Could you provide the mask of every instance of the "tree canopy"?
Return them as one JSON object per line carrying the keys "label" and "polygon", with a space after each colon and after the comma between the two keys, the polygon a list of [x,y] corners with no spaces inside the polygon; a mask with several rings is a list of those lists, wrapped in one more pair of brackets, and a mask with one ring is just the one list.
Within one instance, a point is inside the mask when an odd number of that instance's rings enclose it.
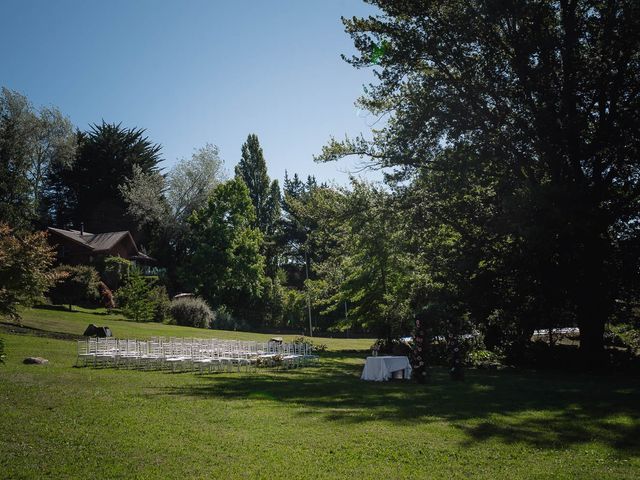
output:
{"label": "tree canopy", "polygon": [[261,296],[265,264],[264,257],[260,252],[262,233],[254,226],[255,214],[247,186],[241,179],[237,178],[218,185],[212,192],[205,206],[193,213],[189,220],[192,234],[188,251],[190,252],[182,271],[183,281],[212,306],[217,307],[224,305],[240,316],[251,314],[251,303]]}
{"label": "tree canopy", "polygon": [[119,124],[104,123],[92,126],[88,132],[80,134],[78,140],[78,152],[75,164],[71,170],[64,172],[67,187],[75,200],[68,221],[74,225],[84,222],[86,229],[90,231],[103,231],[136,230],[136,223],[127,213],[127,205],[120,188],[129,179],[133,178],[135,173],[150,174],[158,171],[158,164],[161,160],[160,145],[154,143],[145,136],[143,129],[126,128]]}
{"label": "tree canopy", "polygon": [[[551,322],[578,323],[581,334],[581,347],[589,359],[598,357],[602,350],[604,325],[624,291],[621,281],[624,258],[629,259],[628,249],[638,249],[639,142],[640,28],[639,4],[632,1],[403,2],[374,0],[382,15],[343,20],[361,55],[346,59],[357,68],[375,65],[378,80],[358,102],[387,121],[374,134],[373,143],[360,138],[329,142],[318,159],[330,161],[345,155],[365,155],[378,167],[389,167],[388,178],[401,192],[410,180],[409,190],[430,186],[437,178],[457,187],[420,191],[424,214],[418,217],[415,230],[447,232],[448,242],[464,242],[464,251],[454,247],[458,275],[450,276],[457,299],[482,322],[497,315],[544,326]],[[480,276],[486,297],[480,296],[467,286]],[[416,253],[428,255],[431,246],[422,244]],[[442,267],[430,265],[433,274]],[[384,42],[384,54],[378,47]]]}

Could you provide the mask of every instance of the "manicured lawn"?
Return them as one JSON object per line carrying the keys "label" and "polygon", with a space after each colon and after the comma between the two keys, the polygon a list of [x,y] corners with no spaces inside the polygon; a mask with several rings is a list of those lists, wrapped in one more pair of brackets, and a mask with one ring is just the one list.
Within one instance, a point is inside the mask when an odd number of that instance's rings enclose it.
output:
{"label": "manicured lawn", "polygon": [[[75,335],[82,335],[88,325],[92,323],[101,326],[109,326],[115,338],[126,338],[147,339],[153,336],[178,337],[210,338],[252,340],[267,340],[275,336],[270,334],[203,329],[197,328],[165,325],[157,323],[138,323],[126,321],[121,315],[107,315],[104,309],[89,310],[74,306],[74,311],[69,311],[38,308],[26,309],[21,312],[23,325],[29,327],[51,332],[60,332]],[[317,338],[315,342],[327,345],[331,349],[356,349],[363,350],[371,347],[376,339],[345,339]],[[288,340],[294,339],[297,335],[276,335]]]}
{"label": "manicured lawn", "polygon": [[[0,478],[289,478],[397,479],[402,478],[640,478],[640,383],[637,379],[557,373],[468,371],[465,383],[451,382],[443,370],[434,370],[432,382],[423,386],[409,382],[365,383],[358,379],[366,352],[353,352],[362,341],[343,340],[332,344],[319,366],[295,370],[204,375],[107,369],[75,368],[75,342],[4,333],[8,363],[0,368]],[[126,336],[156,335],[144,329],[160,328],[168,337],[180,327],[138,325],[109,319],[107,325]],[[45,356],[51,363],[45,366],[22,365],[21,360],[29,355]],[[24,323],[47,323],[36,314]],[[60,328],[71,329],[72,321],[62,318]],[[83,328],[87,319],[76,321]]]}

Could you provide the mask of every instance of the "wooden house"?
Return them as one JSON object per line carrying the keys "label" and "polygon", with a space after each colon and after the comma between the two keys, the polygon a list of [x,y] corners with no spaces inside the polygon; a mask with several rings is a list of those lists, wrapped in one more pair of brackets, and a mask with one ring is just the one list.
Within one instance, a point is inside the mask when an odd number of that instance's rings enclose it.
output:
{"label": "wooden house", "polygon": [[58,262],[73,265],[82,264],[91,265],[106,257],[113,256],[118,256],[129,260],[141,267],[148,267],[156,264],[155,260],[139,250],[129,231],[109,232],[95,234],[79,230],[72,230],[49,227],[47,231],[50,244],[56,248]]}

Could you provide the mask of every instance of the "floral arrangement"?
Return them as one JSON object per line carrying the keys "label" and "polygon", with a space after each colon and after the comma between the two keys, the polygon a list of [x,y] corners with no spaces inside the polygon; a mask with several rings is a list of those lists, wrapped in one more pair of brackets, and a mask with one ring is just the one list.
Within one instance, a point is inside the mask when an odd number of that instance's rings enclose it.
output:
{"label": "floral arrangement", "polygon": [[426,359],[426,353],[425,332],[420,320],[416,319],[413,345],[411,359],[412,361],[413,377],[418,383],[425,383],[429,378]]}

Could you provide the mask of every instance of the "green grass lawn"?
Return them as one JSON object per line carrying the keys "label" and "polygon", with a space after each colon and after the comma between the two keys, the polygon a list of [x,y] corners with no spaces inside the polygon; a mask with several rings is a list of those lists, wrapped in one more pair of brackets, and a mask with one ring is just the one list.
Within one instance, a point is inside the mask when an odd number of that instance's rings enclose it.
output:
{"label": "green grass lawn", "polygon": [[[444,371],[435,369],[431,383],[422,386],[409,382],[369,383],[358,380],[366,352],[353,350],[370,346],[370,340],[333,340],[319,366],[295,370],[205,374],[82,368],[74,368],[76,342],[35,336],[1,333],[6,342],[7,364],[0,367],[0,478],[238,478],[293,479],[346,478],[352,479],[451,478],[640,478],[640,380],[627,378],[559,373],[468,371],[465,382],[451,382]],[[158,325],[139,325],[109,318],[107,323],[118,336],[223,336],[217,332]],[[66,314],[41,310],[25,312],[25,324],[72,333],[83,329],[92,313]],[[22,358],[33,355],[45,356],[51,363],[45,366],[22,365]],[[228,338],[245,336],[226,331]]]}
{"label": "green grass lawn", "polygon": [[[88,325],[92,323],[101,326],[109,326],[115,338],[126,338],[147,339],[153,336],[209,338],[249,340],[268,340],[276,335],[247,332],[239,332],[164,325],[159,323],[138,323],[127,321],[121,315],[107,315],[105,309],[90,310],[75,306],[72,312],[47,308],[36,308],[26,309],[21,312],[22,318],[21,325],[50,332],[58,332],[76,335],[82,335]],[[369,349],[376,339],[348,339],[318,338],[314,342],[327,345],[329,349],[355,349],[362,350]],[[277,335],[288,341],[300,335]]]}

